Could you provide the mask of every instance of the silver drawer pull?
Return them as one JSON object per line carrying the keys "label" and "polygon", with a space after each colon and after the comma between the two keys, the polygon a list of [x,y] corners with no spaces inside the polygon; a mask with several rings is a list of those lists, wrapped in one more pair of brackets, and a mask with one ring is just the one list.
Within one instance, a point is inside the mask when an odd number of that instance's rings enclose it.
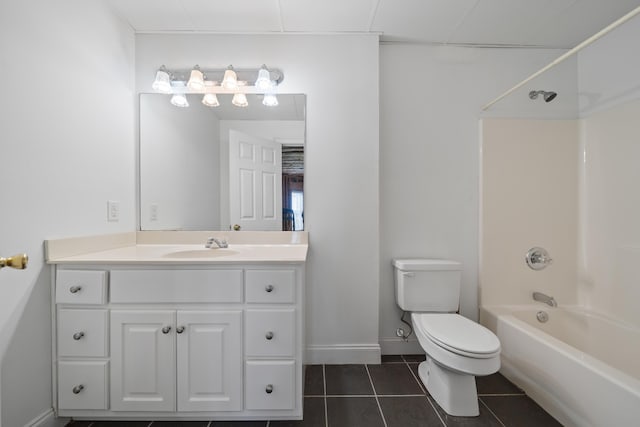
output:
{"label": "silver drawer pull", "polygon": [[162,328],[162,333],[164,334],[168,334],[170,332],[171,328],[171,326],[166,326]]}
{"label": "silver drawer pull", "polygon": [[84,388],[85,387],[81,384],[74,387],[73,386],[72,392],[75,394],[79,394]]}
{"label": "silver drawer pull", "polygon": [[274,286],[270,284],[265,287],[265,291],[269,293],[273,291],[274,290]]}
{"label": "silver drawer pull", "polygon": [[265,336],[266,339],[268,340],[272,340],[274,336],[274,333],[272,331],[268,331]]}
{"label": "silver drawer pull", "polygon": [[184,326],[179,326],[181,327],[177,327],[176,331],[178,334],[182,334],[184,332],[185,328]]}
{"label": "silver drawer pull", "polygon": [[73,339],[77,341],[84,337],[84,332],[78,332],[74,334],[73,335]]}
{"label": "silver drawer pull", "polygon": [[69,291],[74,294],[78,292],[82,289],[82,286],[78,285],[70,287]]}
{"label": "silver drawer pull", "polygon": [[268,384],[265,389],[265,391],[267,394],[271,394],[272,393],[274,388],[272,384]]}

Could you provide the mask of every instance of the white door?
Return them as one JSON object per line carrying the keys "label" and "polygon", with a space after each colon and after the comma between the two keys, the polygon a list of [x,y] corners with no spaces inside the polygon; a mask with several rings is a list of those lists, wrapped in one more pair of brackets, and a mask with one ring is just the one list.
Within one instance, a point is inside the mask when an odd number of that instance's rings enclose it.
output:
{"label": "white door", "polygon": [[174,311],[164,310],[112,310],[111,315],[111,409],[115,411],[175,411],[175,332]]}
{"label": "white door", "polygon": [[239,309],[231,311],[177,311],[177,379],[178,411],[239,411],[243,409],[242,390],[243,383],[242,348],[242,313]]}
{"label": "white door", "polygon": [[230,183],[229,195],[230,199],[230,218],[232,230],[238,224],[240,230],[282,230],[282,145],[274,141],[245,134],[234,130],[230,130],[230,161],[229,165],[230,171],[229,179]]}

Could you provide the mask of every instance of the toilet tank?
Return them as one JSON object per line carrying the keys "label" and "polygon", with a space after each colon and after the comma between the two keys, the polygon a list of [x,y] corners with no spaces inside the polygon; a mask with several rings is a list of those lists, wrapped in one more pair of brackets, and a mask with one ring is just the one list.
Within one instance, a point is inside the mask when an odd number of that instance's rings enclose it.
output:
{"label": "toilet tank", "polygon": [[394,270],[396,303],[405,311],[418,312],[456,312],[459,306],[459,302],[462,266],[460,262],[448,260],[432,259],[394,259],[392,263]]}

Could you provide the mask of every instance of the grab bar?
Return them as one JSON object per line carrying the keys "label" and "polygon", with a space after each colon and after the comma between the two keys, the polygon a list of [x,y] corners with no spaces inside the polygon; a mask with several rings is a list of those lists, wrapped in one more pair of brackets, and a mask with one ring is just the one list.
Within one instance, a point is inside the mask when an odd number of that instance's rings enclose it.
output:
{"label": "grab bar", "polygon": [[10,267],[16,269],[26,269],[28,262],[28,258],[27,254],[19,254],[6,258],[0,257],[0,269],[6,267]]}

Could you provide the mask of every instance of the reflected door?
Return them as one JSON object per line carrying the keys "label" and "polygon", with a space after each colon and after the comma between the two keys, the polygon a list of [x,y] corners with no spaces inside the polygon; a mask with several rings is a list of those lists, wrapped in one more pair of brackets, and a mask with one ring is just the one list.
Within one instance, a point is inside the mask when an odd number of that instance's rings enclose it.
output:
{"label": "reflected door", "polygon": [[231,130],[229,135],[230,147],[230,160],[229,164],[230,176],[230,223],[232,230],[237,225],[243,230],[282,230],[282,148],[281,144],[271,140],[254,136]]}

